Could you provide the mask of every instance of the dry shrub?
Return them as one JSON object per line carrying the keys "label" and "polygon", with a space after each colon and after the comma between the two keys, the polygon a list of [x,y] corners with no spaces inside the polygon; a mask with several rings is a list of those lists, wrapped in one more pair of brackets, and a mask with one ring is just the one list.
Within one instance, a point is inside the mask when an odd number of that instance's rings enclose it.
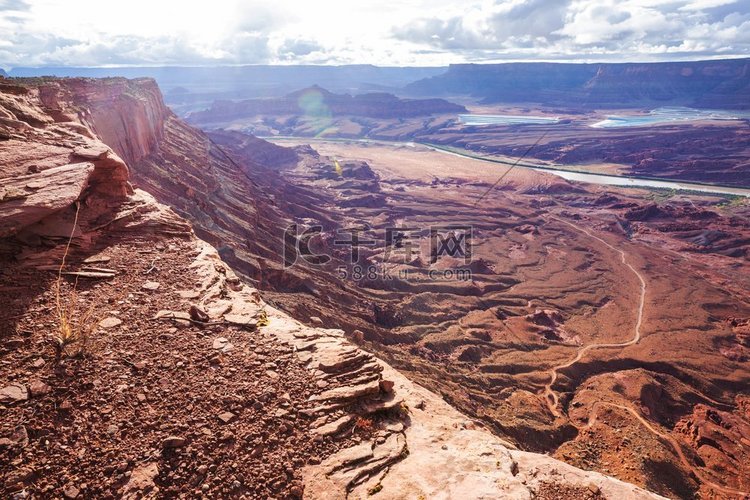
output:
{"label": "dry shrub", "polygon": [[55,352],[55,358],[58,363],[63,356],[78,356],[85,355],[88,351],[90,338],[97,324],[93,305],[81,310],[77,290],[78,281],[76,277],[72,290],[64,294],[62,290],[62,274],[78,222],[80,207],[80,202],[76,202],[76,211],[72,230],[66,246],[58,272],[55,288],[55,304],[56,326],[50,340]]}
{"label": "dry shrub", "polygon": [[374,427],[374,423],[371,418],[359,416],[355,423],[355,427],[360,430],[367,432],[371,432]]}

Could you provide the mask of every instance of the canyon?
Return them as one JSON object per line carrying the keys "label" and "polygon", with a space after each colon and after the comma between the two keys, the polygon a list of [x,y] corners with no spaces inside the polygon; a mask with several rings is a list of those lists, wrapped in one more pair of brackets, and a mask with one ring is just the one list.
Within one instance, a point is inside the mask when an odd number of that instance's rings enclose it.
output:
{"label": "canyon", "polygon": [[[444,155],[419,145],[363,144],[296,139],[275,144],[245,133],[244,126],[196,129],[168,108],[154,79],[0,79],[0,238],[3,302],[0,449],[3,492],[114,497],[144,494],[332,498],[487,498],[742,498],[750,488],[749,304],[750,206],[743,199],[575,184],[546,173],[481,165],[473,159]],[[52,360],[46,337],[54,325],[60,290],[102,312],[87,356]],[[528,146],[518,128],[508,128],[490,152],[476,135],[467,149],[512,156]],[[470,229],[471,252],[437,257],[434,241]],[[437,143],[450,132],[438,126],[430,136],[401,131],[392,123],[367,137],[416,138]],[[641,131],[628,129],[611,149],[635,164]],[[718,148],[732,148],[746,140],[741,129],[715,127]],[[539,158],[567,162],[561,143],[550,139],[540,144]],[[424,124],[446,115],[393,120]],[[307,241],[295,237],[310,227],[318,228]],[[599,154],[582,145],[579,159]],[[653,146],[656,161],[665,148]],[[445,145],[462,142],[457,133]],[[72,461],[78,473],[60,465]],[[744,182],[740,167],[733,182]]]}
{"label": "canyon", "polygon": [[[342,98],[320,88],[309,88],[279,99],[260,99],[240,101],[217,101],[210,108],[190,113],[186,120],[206,130],[233,130],[268,138],[281,137],[348,139],[419,143],[512,163],[514,159],[529,154],[523,165],[594,173],[750,188],[747,174],[750,167],[750,132],[747,116],[738,111],[728,119],[708,116],[691,120],[606,128],[596,126],[613,111],[598,109],[583,110],[535,104],[513,104],[511,98],[505,104],[480,104],[468,101],[464,107],[441,99],[402,100],[388,94],[371,94]],[[634,118],[646,116],[648,109],[635,98],[624,116]],[[465,122],[462,117],[465,111],[475,118],[510,117],[510,122]]]}
{"label": "canyon", "polygon": [[300,89],[317,85],[336,93],[361,94],[371,92],[386,92],[410,98],[442,97],[448,99],[469,97],[484,104],[510,103],[563,108],[575,111],[620,108],[642,108],[677,105],[711,109],[748,109],[750,82],[747,58],[694,61],[639,63],[556,63],[523,62],[490,64],[453,64],[447,67],[380,67],[363,64],[336,66],[290,65],[263,65],[200,67],[14,67],[7,73],[14,77],[41,77],[51,75],[62,77],[151,77],[157,81],[168,103],[181,114],[208,108],[215,100],[241,100],[261,98],[278,98]]}

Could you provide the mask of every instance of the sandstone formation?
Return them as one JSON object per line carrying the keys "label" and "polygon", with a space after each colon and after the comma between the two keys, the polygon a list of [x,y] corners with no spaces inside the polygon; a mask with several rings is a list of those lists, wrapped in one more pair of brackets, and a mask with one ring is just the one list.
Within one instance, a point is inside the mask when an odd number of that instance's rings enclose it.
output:
{"label": "sandstone formation", "polygon": [[381,360],[349,343],[341,330],[309,327],[262,303],[254,289],[242,285],[232,271],[221,264],[218,253],[204,243],[192,266],[201,280],[199,305],[207,311],[243,326],[264,311],[268,318],[268,326],[261,329],[292,348],[326,390],[311,399],[317,406],[305,412],[313,421],[313,432],[322,436],[336,435],[363,418],[374,417],[380,428],[372,441],[343,449],[318,465],[307,466],[304,475],[308,498],[369,498],[375,490],[385,498],[432,496],[448,498],[534,498],[537,492],[548,483],[560,483],[570,490],[595,488],[607,498],[655,498],[659,496],[599,474],[576,469],[541,455],[519,452],[509,443],[492,435],[479,423],[466,418],[434,394],[413,383]]}
{"label": "sandstone formation", "polygon": [[[4,417],[0,426],[0,490],[6,496],[27,494],[73,498],[111,496],[130,498],[159,495],[340,498],[378,494],[385,498],[441,494],[456,498],[508,495],[519,498],[542,496],[551,489],[577,498],[583,490],[607,496],[657,497],[650,493],[601,474],[576,469],[546,456],[513,451],[511,445],[449,406],[439,396],[409,381],[379,358],[351,344],[330,316],[319,321],[335,328],[308,327],[264,301],[254,287],[240,279],[212,246],[196,237],[189,222],[148,193],[131,187],[126,161],[140,186],[163,186],[154,194],[169,202],[178,185],[198,208],[175,202],[175,209],[194,221],[196,230],[218,241],[238,237],[239,228],[247,227],[246,237],[284,213],[267,199],[253,211],[240,207],[210,211],[202,204],[206,192],[228,198],[253,184],[237,160],[202,134],[180,123],[163,105],[153,81],[93,80],[74,79],[0,83],[3,113],[0,178],[5,189],[0,205],[3,233],[0,248],[4,270],[0,286],[4,304],[1,347],[6,357],[0,377]],[[47,338],[58,326],[61,295],[74,315],[80,302],[103,316],[78,354],[54,360]],[[356,182],[375,183],[378,177],[359,163],[344,168]],[[187,180],[199,165],[208,170],[191,193]],[[254,226],[244,226],[238,215],[258,215]],[[54,276],[58,270],[75,274],[69,281]],[[327,171],[321,164],[314,174],[324,180]],[[344,181],[334,189],[357,189]],[[106,135],[117,155],[101,141]],[[273,300],[282,303],[284,294],[277,291]]]}
{"label": "sandstone formation", "polygon": [[[669,405],[664,419],[645,418],[652,385],[663,385],[674,400],[698,401],[743,417],[734,399],[746,382],[743,357],[737,355],[730,319],[750,317],[746,300],[746,207],[711,197],[680,196],[652,197],[649,193],[585,188],[542,174],[514,171],[492,192],[498,174],[474,162],[407,145],[328,148],[323,155],[303,144],[290,151],[236,132],[200,133],[166,111],[160,146],[129,164],[133,182],[190,219],[198,235],[216,247],[222,259],[262,292],[266,302],[314,326],[335,325],[415,380],[439,392],[451,404],[486,423],[498,434],[524,450],[554,452],[558,458],[577,466],[598,470],[669,496],[746,490],[746,468],[737,476],[706,468],[676,435],[675,423],[690,412],[689,404]],[[456,272],[461,263],[431,264],[427,235],[431,224],[472,224],[478,238],[469,280],[434,280],[434,272]],[[346,249],[333,246],[338,231],[361,230],[364,238],[383,241],[387,227],[409,226],[414,221],[417,231],[408,235],[416,257],[375,247],[362,247],[360,264],[385,266],[391,278],[407,272],[409,279],[390,279],[382,273],[359,280],[337,278],[341,270],[354,271]],[[285,269],[283,229],[293,224],[322,226],[317,250],[332,250],[333,260],[323,266],[299,264]],[[343,413],[321,423],[321,435],[349,428],[351,419]],[[140,94],[131,82],[134,107],[160,109],[151,90]],[[639,299],[644,301],[643,337],[632,343]],[[173,321],[196,321],[187,311],[179,311]],[[647,284],[647,294],[640,294],[637,269]],[[663,373],[677,378],[683,385],[665,384]],[[628,387],[626,395],[610,398],[621,385]],[[122,120],[102,111],[96,120]],[[106,108],[106,99],[98,98],[91,105]],[[646,265],[659,261],[658,272]],[[618,248],[628,255],[623,263]]]}
{"label": "sandstone formation", "polygon": [[[472,107],[472,112],[480,114],[495,113],[532,117],[545,116],[559,119],[558,123],[466,125],[458,118],[459,111],[442,112],[428,116],[412,116],[405,110],[392,106],[393,116],[350,116],[346,114],[327,113],[323,106],[313,114],[289,101],[283,111],[274,108],[274,100],[259,100],[259,105],[248,109],[228,103],[215,105],[216,112],[210,110],[192,115],[193,122],[206,129],[236,129],[264,136],[324,137],[409,142],[413,141],[490,157],[500,162],[509,162],[530,152],[529,158],[521,164],[645,177],[748,187],[750,130],[745,119],[674,122],[619,128],[596,128],[592,126],[610,113],[594,110],[577,111],[571,108],[548,105],[506,104],[500,107],[488,105]],[[642,116],[656,106],[636,100],[629,101],[631,115]],[[376,107],[390,109],[386,102]]]}
{"label": "sandstone formation", "polygon": [[[41,485],[46,493],[93,491],[133,495],[165,490],[170,494],[342,497],[489,497],[505,494],[515,498],[650,497],[637,483],[667,496],[733,494],[747,490],[747,475],[728,441],[744,437],[746,362],[731,358],[747,317],[744,206],[723,208],[713,199],[671,197],[653,207],[643,193],[584,189],[544,175],[515,172],[476,209],[474,201],[491,187],[495,174],[425,150],[336,154],[336,161],[303,145],[289,150],[232,131],[206,134],[187,126],[165,107],[152,81],[74,80],[15,82],[1,89],[3,98],[2,185],[14,186],[0,201],[4,232],[0,250],[9,268],[0,286],[11,305],[3,349],[17,366],[0,380],[10,418],[2,423],[3,487],[12,492]],[[346,251],[324,266],[283,267],[284,229],[292,222],[321,224],[323,245],[332,243],[336,230],[363,226],[364,236],[381,239],[387,227],[417,220],[416,242],[428,246],[424,228],[436,222],[472,223],[478,237],[470,281],[434,280],[431,273],[456,270],[458,263],[431,262],[429,252],[407,260],[380,247],[362,249],[364,260],[411,272],[411,280],[366,279],[357,283],[336,278],[337,267],[346,263]],[[54,325],[54,277],[72,233],[66,291],[79,279],[106,314],[92,363],[72,357],[59,371],[45,347],[46,324]],[[110,444],[105,453],[80,453],[78,477],[55,468],[81,433]],[[645,308],[642,338],[632,341],[639,300]],[[35,410],[41,425],[20,428],[14,423]],[[20,275],[39,285],[17,297]],[[66,193],[67,206],[60,206],[47,193]],[[57,429],[51,424],[64,416],[75,424]],[[42,450],[40,436],[63,446]],[[37,474],[51,452],[50,474]],[[717,415],[732,428],[714,428]],[[702,304],[686,314],[685,302]],[[528,450],[554,452],[556,459]],[[91,397],[92,386],[107,397]],[[108,467],[121,454],[123,465]],[[44,380],[31,379],[41,368]]]}

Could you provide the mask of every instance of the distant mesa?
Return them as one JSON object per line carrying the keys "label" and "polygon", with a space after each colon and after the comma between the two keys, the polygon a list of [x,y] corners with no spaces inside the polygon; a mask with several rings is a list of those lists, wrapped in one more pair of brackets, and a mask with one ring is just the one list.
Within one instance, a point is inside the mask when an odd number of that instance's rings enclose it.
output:
{"label": "distant mesa", "polygon": [[354,116],[385,119],[393,119],[442,114],[467,113],[466,107],[439,98],[421,99],[401,99],[394,95],[385,92],[369,93],[354,96],[347,94],[335,94],[317,85],[293,92],[283,97],[266,99],[259,98],[238,101],[217,100],[208,110],[192,113],[187,120],[196,123],[207,123],[253,116],[305,115],[322,117],[343,116]]}
{"label": "distant mesa", "polygon": [[469,95],[480,99],[485,103],[537,103],[545,105],[588,108],[658,107],[668,105],[679,105],[707,109],[750,109],[750,58],[706,61],[648,63],[593,64],[551,63],[459,64],[450,66],[445,73],[408,84],[405,89],[408,95],[429,96]]}

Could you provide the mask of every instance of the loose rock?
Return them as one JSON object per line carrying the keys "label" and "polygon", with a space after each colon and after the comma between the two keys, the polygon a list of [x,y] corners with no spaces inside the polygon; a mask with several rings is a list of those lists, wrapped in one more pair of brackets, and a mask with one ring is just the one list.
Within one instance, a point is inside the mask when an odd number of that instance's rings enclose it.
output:
{"label": "loose rock", "polygon": [[0,403],[15,403],[28,400],[28,392],[27,388],[23,385],[19,384],[12,384],[0,389]]}
{"label": "loose rock", "polygon": [[149,291],[154,291],[158,290],[160,286],[159,282],[152,281],[148,281],[142,285],[142,289]]}
{"label": "loose rock", "polygon": [[163,449],[170,449],[184,447],[186,444],[186,440],[179,436],[169,436],[163,440],[162,445]]}
{"label": "loose rock", "polygon": [[99,325],[103,328],[112,328],[118,326],[122,324],[122,320],[118,318],[114,317],[108,317],[100,321]]}
{"label": "loose rock", "polygon": [[48,385],[40,381],[35,381],[30,384],[29,390],[32,397],[39,397],[47,394],[51,392],[52,388]]}
{"label": "loose rock", "polygon": [[226,411],[218,415],[218,419],[225,424],[227,424],[231,422],[236,416],[234,413]]}

